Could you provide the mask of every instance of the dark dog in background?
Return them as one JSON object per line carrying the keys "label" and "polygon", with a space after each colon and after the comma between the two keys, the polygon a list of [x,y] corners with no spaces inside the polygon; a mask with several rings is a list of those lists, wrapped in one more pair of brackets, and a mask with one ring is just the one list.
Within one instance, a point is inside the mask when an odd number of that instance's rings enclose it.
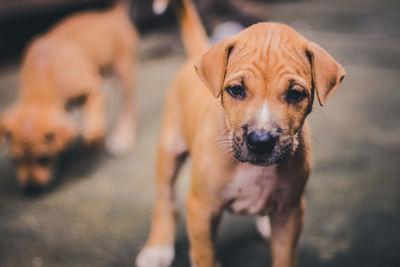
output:
{"label": "dark dog in background", "polygon": [[22,186],[27,185],[45,186],[50,182],[58,156],[79,135],[77,125],[71,119],[67,109],[70,103],[80,99],[84,113],[82,138],[87,145],[93,145],[103,141],[106,133],[105,98],[102,86],[101,69],[112,68],[120,80],[122,89],[122,102],[115,128],[106,140],[106,146],[111,153],[119,155],[125,152],[135,144],[137,113],[134,98],[134,90],[138,42],[138,35],[128,16],[128,7],[122,2],[105,11],[82,12],[66,18],[30,43],[23,58],[20,76],[20,82],[17,102],[2,114],[0,125],[1,131],[8,146],[10,157],[16,162],[18,183]]}

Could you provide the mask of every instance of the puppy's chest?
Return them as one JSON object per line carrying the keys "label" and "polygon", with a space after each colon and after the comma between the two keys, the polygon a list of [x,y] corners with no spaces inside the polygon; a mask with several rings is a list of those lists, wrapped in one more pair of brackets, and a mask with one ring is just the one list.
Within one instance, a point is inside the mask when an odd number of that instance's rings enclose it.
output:
{"label": "puppy's chest", "polygon": [[275,213],[282,209],[285,205],[285,201],[288,197],[289,192],[285,185],[279,178],[274,167],[245,166],[237,170],[231,182],[224,187],[221,196],[227,210],[233,213],[236,213],[252,215],[266,215]]}

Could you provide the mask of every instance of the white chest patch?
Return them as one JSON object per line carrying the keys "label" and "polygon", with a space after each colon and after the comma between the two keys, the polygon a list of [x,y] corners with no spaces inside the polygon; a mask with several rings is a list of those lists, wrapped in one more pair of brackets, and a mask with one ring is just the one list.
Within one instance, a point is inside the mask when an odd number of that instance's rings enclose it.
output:
{"label": "white chest patch", "polygon": [[276,171],[274,166],[268,167],[262,167],[247,165],[242,165],[236,172],[235,176],[231,182],[226,186],[222,192],[222,198],[228,210],[234,213],[249,214],[249,215],[266,214],[273,212],[276,207],[275,199],[277,195],[280,191],[277,178]]}

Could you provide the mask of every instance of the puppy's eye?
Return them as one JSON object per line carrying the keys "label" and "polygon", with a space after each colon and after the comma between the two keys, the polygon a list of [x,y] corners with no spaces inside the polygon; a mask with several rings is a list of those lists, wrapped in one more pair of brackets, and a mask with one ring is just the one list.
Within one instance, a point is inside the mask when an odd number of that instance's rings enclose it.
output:
{"label": "puppy's eye", "polygon": [[38,158],[37,159],[37,164],[41,165],[42,166],[46,166],[51,164],[53,160],[51,157],[47,156],[42,156]]}
{"label": "puppy's eye", "polygon": [[287,102],[287,103],[292,104],[296,104],[303,100],[306,96],[306,93],[303,91],[296,90],[294,89],[290,89],[287,93],[285,98]]}
{"label": "puppy's eye", "polygon": [[12,135],[12,132],[8,130],[6,130],[4,134],[4,136],[7,140],[11,139]]}
{"label": "puppy's eye", "polygon": [[229,95],[230,94],[233,98],[237,99],[241,99],[240,100],[245,98],[246,96],[245,90],[244,90],[243,86],[239,85],[232,85],[234,86],[229,86],[225,89]]}
{"label": "puppy's eye", "polygon": [[56,135],[52,132],[49,132],[44,135],[44,136],[46,140],[46,141],[50,142],[54,140],[55,136]]}

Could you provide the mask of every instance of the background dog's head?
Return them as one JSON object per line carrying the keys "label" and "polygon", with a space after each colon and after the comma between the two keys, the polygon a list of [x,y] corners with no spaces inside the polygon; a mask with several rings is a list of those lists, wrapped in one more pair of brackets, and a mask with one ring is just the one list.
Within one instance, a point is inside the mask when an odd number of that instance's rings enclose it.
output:
{"label": "background dog's head", "polygon": [[7,110],[2,117],[1,122],[1,131],[10,156],[17,166],[17,175],[18,181],[21,186],[31,185],[38,186],[43,186],[49,183],[51,179],[57,158],[62,150],[67,146],[76,135],[76,129],[64,110],[56,107],[50,106],[18,105]]}
{"label": "background dog's head", "polygon": [[306,116],[311,112],[315,90],[320,104],[324,105],[328,97],[337,89],[345,75],[343,67],[338,63],[321,47],[305,38],[288,26],[275,23],[259,23],[248,28],[236,35],[228,38],[218,43],[202,56],[195,67],[200,78],[211,91],[215,97],[221,96],[221,102],[226,111],[226,118],[231,149],[238,160],[263,165],[269,165],[284,161],[294,154],[301,140],[300,135]]}

